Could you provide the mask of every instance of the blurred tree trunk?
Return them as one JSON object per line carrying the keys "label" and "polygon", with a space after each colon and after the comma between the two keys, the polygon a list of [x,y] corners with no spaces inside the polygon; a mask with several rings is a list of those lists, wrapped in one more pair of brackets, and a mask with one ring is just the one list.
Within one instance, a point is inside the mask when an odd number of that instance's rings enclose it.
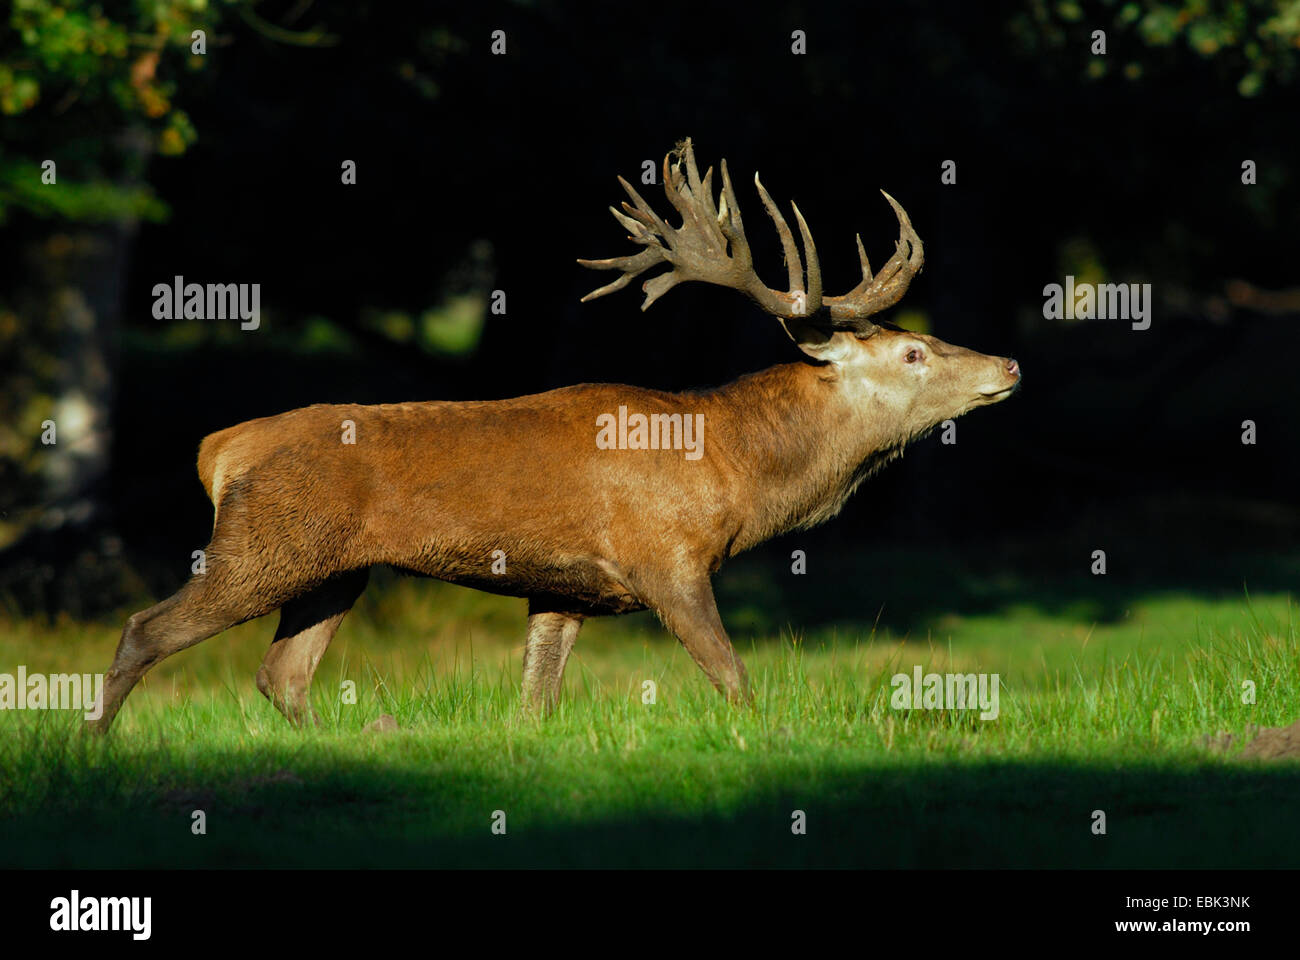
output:
{"label": "blurred tree trunk", "polygon": [[55,422],[57,442],[43,451],[37,521],[43,529],[54,530],[68,523],[80,525],[103,519],[112,432],[112,417],[122,290],[128,252],[135,225],[61,229],[30,245],[23,253],[31,283],[24,305],[39,325],[53,333],[50,379],[50,407],[47,418]]}
{"label": "blurred tree trunk", "polygon": [[[126,574],[118,560],[119,542],[112,529],[110,472],[124,289],[138,222],[128,219],[105,224],[59,223],[18,245],[19,280],[9,299],[22,335],[22,384],[9,400],[21,404],[14,417],[24,424],[25,466],[3,498],[12,545],[4,552],[0,590],[24,603],[77,613],[119,601]],[[150,139],[143,127],[127,137],[127,146],[141,162],[125,164],[127,169],[142,170]],[[116,180],[113,185],[129,189],[139,183],[139,174]],[[54,444],[43,443],[47,420],[54,422]]]}

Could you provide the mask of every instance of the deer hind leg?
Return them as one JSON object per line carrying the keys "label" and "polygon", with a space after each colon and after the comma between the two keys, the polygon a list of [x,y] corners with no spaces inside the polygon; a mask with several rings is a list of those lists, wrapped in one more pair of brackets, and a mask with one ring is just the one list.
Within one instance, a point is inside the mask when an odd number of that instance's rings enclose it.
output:
{"label": "deer hind leg", "polygon": [[647,602],[707,676],[715,688],[731,702],[751,702],[752,695],[746,670],[730,641],[722,624],[711,586],[706,578],[687,587],[654,591],[659,597],[647,596]]}
{"label": "deer hind leg", "polygon": [[550,713],[557,704],[562,687],[564,669],[582,624],[582,617],[575,614],[537,610],[530,604],[527,638],[523,661],[522,707],[534,713]]}
{"label": "deer hind leg", "polygon": [[[174,595],[128,619],[111,666],[105,677],[96,717],[87,723],[95,732],[106,732],[130,691],[149,669],[164,659],[236,625],[274,611],[313,586],[313,567],[305,562],[297,563],[293,536],[270,522],[254,523],[249,514],[247,495],[228,492],[223,499],[211,542],[207,545],[207,571],[192,578]],[[318,568],[322,558],[313,555]]]}
{"label": "deer hind leg", "polygon": [[230,568],[218,567],[189,581],[176,593],[152,607],[131,616],[124,627],[113,662],[105,676],[103,690],[95,711],[99,715],[87,723],[92,731],[102,733],[108,730],[126,697],[150,668],[168,657],[238,624],[274,610],[278,603],[269,601],[257,590],[256,583],[232,573]]}
{"label": "deer hind leg", "polygon": [[293,725],[318,724],[319,720],[310,705],[310,689],[315,671],[342,620],[365,588],[370,573],[367,567],[337,576],[284,605],[281,609],[280,621],[273,642],[256,676],[257,688]]}

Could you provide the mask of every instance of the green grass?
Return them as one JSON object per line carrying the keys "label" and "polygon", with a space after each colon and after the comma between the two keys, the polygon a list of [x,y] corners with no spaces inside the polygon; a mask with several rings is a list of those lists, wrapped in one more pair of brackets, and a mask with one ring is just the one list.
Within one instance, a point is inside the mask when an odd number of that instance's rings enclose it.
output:
{"label": "green grass", "polygon": [[[727,707],[682,650],[646,615],[588,623],[570,662],[562,707],[543,722],[516,713],[524,604],[437,584],[380,576],[346,622],[316,677],[320,730],[294,731],[258,694],[251,680],[274,628],[270,619],[245,625],[164,662],[132,695],[107,741],[79,736],[77,715],[64,712],[0,712],[0,865],[77,867],[200,866],[393,866],[1294,867],[1300,860],[1300,827],[1293,816],[1300,764],[1251,762],[1205,749],[1204,734],[1290,724],[1300,715],[1300,648],[1290,595],[1133,591],[1102,611],[1086,591],[1061,588],[1062,601],[1010,584],[1001,601],[974,602],[975,586],[946,609],[937,600],[908,618],[872,611],[862,622],[817,623],[804,634],[746,630],[747,610],[764,617],[743,569],[718,592],[757,693],[752,710]],[[0,616],[0,672],[103,671],[110,660],[121,623],[47,622]],[[1000,718],[982,723],[971,713],[891,710],[889,677],[918,665],[928,670],[999,673],[1002,683]],[[396,716],[400,732],[371,735],[361,729],[383,712]],[[343,704],[338,692],[347,679],[356,682],[357,704]],[[806,811],[807,835],[791,834],[793,810]],[[1092,810],[1106,811],[1107,835],[1092,834]],[[207,834],[191,833],[193,810],[206,812]],[[506,835],[490,832],[496,810],[506,811]],[[1256,683],[1257,703],[1241,703],[1245,679]],[[642,703],[644,681],[656,682],[657,702]]]}

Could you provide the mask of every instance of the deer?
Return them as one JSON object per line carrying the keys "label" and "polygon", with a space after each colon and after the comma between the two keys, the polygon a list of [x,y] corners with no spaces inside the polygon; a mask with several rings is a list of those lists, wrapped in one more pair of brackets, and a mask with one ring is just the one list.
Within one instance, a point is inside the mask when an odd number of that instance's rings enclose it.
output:
{"label": "deer", "polygon": [[[320,723],[310,703],[310,686],[321,658],[377,565],[528,601],[519,711],[544,717],[559,703],[566,664],[585,618],[652,610],[727,701],[753,704],[750,681],[719,616],[711,579],[726,560],[780,534],[812,527],[835,517],[859,485],[944,421],[1008,398],[1021,384],[1016,360],[983,354],[872,317],[899,302],[924,263],[923,245],[901,204],[882,190],[900,225],[894,253],[874,275],[858,234],[862,280],[845,295],[825,295],[814,239],[797,205],[792,206],[804,249],[802,258],[787,222],[755,173],[755,188],[780,237],[788,270],[788,290],[771,289],[758,277],[725,159],[716,200],[711,166],[701,179],[690,138],[664,156],[661,184],[682,225],[672,227],[620,176],[629,199],[610,211],[640,252],[578,264],[620,275],[581,300],[607,296],[659,264],[669,269],[643,282],[642,312],[679,283],[698,282],[740,291],[779,322],[803,356],[714,388],[679,393],[591,382],[512,399],[379,404],[318,404],[238,424],[201,440],[197,473],[215,511],[205,567],[171,596],[127,619],[90,729],[107,732],[129,692],[153,665],[229,628],[279,610],[279,623],[255,681],[260,692],[295,726]],[[697,424],[693,451],[680,441],[689,424]],[[614,417],[626,442],[606,443]]]}

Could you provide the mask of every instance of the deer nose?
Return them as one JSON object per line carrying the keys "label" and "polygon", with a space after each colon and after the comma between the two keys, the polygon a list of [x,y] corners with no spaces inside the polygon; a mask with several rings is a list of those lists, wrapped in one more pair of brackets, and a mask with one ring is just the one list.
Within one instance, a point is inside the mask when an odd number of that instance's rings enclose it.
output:
{"label": "deer nose", "polygon": [[1004,364],[1009,375],[1020,377],[1020,369],[1017,361],[1012,358],[1008,358]]}

